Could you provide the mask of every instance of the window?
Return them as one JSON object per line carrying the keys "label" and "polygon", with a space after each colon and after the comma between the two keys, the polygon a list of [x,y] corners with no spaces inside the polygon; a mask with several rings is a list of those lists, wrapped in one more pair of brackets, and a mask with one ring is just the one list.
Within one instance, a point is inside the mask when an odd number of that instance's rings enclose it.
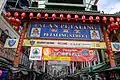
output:
{"label": "window", "polygon": [[48,2],[57,3],[63,3],[76,4],[83,4],[83,0],[73,0],[75,1],[71,0],[48,0]]}

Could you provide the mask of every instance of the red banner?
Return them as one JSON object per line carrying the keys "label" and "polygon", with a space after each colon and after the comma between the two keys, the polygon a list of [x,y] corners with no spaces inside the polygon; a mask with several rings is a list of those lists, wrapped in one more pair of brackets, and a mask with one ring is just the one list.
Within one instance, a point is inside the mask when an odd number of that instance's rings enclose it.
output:
{"label": "red banner", "polygon": [[97,61],[97,56],[96,55],[97,51],[96,50],[88,49],[79,49],[65,48],[43,48],[43,54],[44,60],[60,60],[75,61]]}

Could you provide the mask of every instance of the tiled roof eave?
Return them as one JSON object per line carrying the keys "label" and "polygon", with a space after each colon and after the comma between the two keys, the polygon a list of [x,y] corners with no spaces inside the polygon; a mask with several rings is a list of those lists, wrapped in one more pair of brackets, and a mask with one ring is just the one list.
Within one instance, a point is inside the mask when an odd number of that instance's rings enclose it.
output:
{"label": "tiled roof eave", "polygon": [[66,11],[60,10],[56,10],[42,9],[24,9],[26,10],[22,9],[10,9],[7,11],[13,11],[26,12],[37,12],[50,13],[63,13],[67,14],[65,13],[69,14],[67,13],[74,14],[79,14],[84,15],[82,14],[87,15],[93,15],[106,16],[120,16],[120,14],[108,14],[100,13],[90,12],[84,11],[86,12],[80,11],[82,12],[78,11]]}

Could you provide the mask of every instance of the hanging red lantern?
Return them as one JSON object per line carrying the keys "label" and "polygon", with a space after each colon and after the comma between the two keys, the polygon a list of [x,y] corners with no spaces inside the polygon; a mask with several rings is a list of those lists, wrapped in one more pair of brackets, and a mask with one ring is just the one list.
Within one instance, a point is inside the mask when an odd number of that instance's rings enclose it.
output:
{"label": "hanging red lantern", "polygon": [[15,12],[14,15],[15,19],[16,18],[19,16],[18,12]]}
{"label": "hanging red lantern", "polygon": [[56,17],[56,14],[52,14],[53,21]]}
{"label": "hanging red lantern", "polygon": [[108,28],[106,31],[107,34],[110,34],[110,32]]}
{"label": "hanging red lantern", "polygon": [[119,25],[120,23],[120,18],[117,18],[116,20],[118,23]]}
{"label": "hanging red lantern", "polygon": [[111,32],[112,31],[114,26],[114,23],[113,23],[109,25],[108,28]]}
{"label": "hanging red lantern", "polygon": [[22,19],[26,17],[26,13],[23,12],[21,15],[21,17]]}
{"label": "hanging red lantern", "polygon": [[48,15],[47,12],[44,16],[45,19],[48,19]]}
{"label": "hanging red lantern", "polygon": [[102,19],[105,24],[107,20],[107,18],[106,17],[102,17],[104,18]]}
{"label": "hanging red lantern", "polygon": [[109,19],[112,24],[114,22],[114,18],[113,17],[109,17],[111,18]]}
{"label": "hanging red lantern", "polygon": [[34,13],[30,13],[29,15],[30,19],[32,19],[34,15],[32,14]]}
{"label": "hanging red lantern", "polygon": [[67,16],[68,21],[70,21],[71,17],[71,15],[69,13]]}
{"label": "hanging red lantern", "polygon": [[89,18],[90,22],[93,22],[93,16],[90,16]]}
{"label": "hanging red lantern", "polygon": [[64,16],[63,14],[60,14],[60,19],[63,20]]}
{"label": "hanging red lantern", "polygon": [[114,29],[113,27],[114,30],[118,30],[119,26],[118,22],[114,23]]}
{"label": "hanging red lantern", "polygon": [[15,22],[15,18],[13,16],[11,19],[10,17],[10,22],[14,23]]}
{"label": "hanging red lantern", "polygon": [[76,16],[74,17],[76,21],[80,18],[79,17],[78,15],[74,15]]}
{"label": "hanging red lantern", "polygon": [[40,19],[41,15],[39,12],[37,15],[37,19]]}
{"label": "hanging red lantern", "polygon": [[22,22],[18,19],[16,19],[16,26],[19,26],[21,23]]}
{"label": "hanging red lantern", "polygon": [[100,17],[98,16],[96,16],[96,21],[99,22],[100,21]]}
{"label": "hanging red lantern", "polygon": [[9,18],[11,15],[10,11],[9,13],[8,11],[6,14],[6,18],[7,16]]}
{"label": "hanging red lantern", "polygon": [[85,22],[86,18],[83,14],[82,19],[82,21]]}

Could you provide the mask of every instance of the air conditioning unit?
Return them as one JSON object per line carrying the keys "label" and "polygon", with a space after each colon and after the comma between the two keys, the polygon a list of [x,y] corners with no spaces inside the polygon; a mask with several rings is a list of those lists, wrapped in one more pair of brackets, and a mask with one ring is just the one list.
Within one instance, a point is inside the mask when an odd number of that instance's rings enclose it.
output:
{"label": "air conditioning unit", "polygon": [[86,5],[86,0],[47,0],[45,4],[47,5],[51,5],[64,6],[73,6],[76,7],[74,6],[79,7],[85,7]]}
{"label": "air conditioning unit", "polygon": [[39,0],[41,1],[33,1],[31,7],[34,8],[45,8],[45,1],[43,0]]}
{"label": "air conditioning unit", "polygon": [[97,5],[92,5],[91,8],[91,10],[96,11],[98,10]]}
{"label": "air conditioning unit", "polygon": [[38,2],[32,2],[31,8],[32,7],[38,7]]}

